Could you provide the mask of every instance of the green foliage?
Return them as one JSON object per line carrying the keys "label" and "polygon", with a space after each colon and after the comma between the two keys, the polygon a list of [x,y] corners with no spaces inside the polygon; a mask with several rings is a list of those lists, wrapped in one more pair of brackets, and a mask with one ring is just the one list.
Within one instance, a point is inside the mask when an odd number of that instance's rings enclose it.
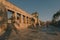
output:
{"label": "green foliage", "polygon": [[60,10],[53,15],[52,24],[56,26],[60,25],[60,21],[59,23],[60,20],[56,21],[59,17],[60,15]]}
{"label": "green foliage", "polygon": [[57,12],[57,13],[53,15],[53,18],[55,18],[59,16],[60,16],[60,11]]}

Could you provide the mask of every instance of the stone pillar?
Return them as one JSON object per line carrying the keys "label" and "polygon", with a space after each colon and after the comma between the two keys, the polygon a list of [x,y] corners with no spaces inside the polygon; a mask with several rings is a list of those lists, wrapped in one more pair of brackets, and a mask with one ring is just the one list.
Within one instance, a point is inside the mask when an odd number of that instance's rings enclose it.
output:
{"label": "stone pillar", "polygon": [[23,23],[23,15],[21,15],[21,23]]}
{"label": "stone pillar", "polygon": [[23,14],[23,23],[25,23],[25,16]]}
{"label": "stone pillar", "polygon": [[14,21],[18,20],[17,19],[17,13],[15,12],[13,12],[12,16]]}
{"label": "stone pillar", "polygon": [[25,24],[27,24],[27,17],[25,15]]}
{"label": "stone pillar", "polygon": [[15,17],[15,22],[17,19],[17,13],[16,12],[14,13]]}
{"label": "stone pillar", "polygon": [[28,25],[29,23],[29,17],[28,19]]}
{"label": "stone pillar", "polygon": [[19,21],[21,24],[21,14],[19,17]]}

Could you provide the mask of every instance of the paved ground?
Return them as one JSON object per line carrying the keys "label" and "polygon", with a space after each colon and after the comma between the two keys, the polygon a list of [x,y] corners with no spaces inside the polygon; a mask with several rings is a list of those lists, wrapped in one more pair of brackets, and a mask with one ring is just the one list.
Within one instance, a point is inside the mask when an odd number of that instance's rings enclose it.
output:
{"label": "paved ground", "polygon": [[48,28],[48,29],[45,27],[40,28],[36,29],[28,29],[30,28],[22,30],[21,30],[17,33],[13,30],[10,34],[9,38],[7,39],[10,40],[60,40],[60,31],[57,30],[59,29],[51,26],[49,27]]}

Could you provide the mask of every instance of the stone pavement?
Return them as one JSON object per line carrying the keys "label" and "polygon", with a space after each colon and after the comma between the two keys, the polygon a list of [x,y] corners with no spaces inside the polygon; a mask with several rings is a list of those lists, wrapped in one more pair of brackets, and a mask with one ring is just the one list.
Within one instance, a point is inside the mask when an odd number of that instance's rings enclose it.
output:
{"label": "stone pavement", "polygon": [[45,32],[40,30],[32,29],[26,29],[24,30],[20,30],[19,34],[15,34],[14,36],[14,33],[10,35],[9,40],[60,40],[60,32],[46,32],[48,31]]}
{"label": "stone pavement", "polygon": [[[52,33],[48,27],[49,30],[47,32],[47,29],[43,27],[39,29],[32,29],[28,28],[23,30],[21,30],[16,34],[17,33],[13,30],[10,35],[8,39],[9,40],[60,40],[60,32],[54,31]],[[52,30],[52,29],[51,28],[51,30]],[[49,33],[49,31],[50,31],[50,32]]]}

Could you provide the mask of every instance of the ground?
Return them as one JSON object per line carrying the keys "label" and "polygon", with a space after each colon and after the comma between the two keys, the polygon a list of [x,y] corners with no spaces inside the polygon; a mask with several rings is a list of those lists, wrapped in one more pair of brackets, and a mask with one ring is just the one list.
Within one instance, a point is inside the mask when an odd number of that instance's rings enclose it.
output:
{"label": "ground", "polygon": [[57,30],[59,29],[51,26],[48,27],[48,30],[47,28],[43,26],[44,27],[40,27],[37,29],[33,29],[29,28],[22,30],[18,31],[18,33],[17,33],[13,30],[10,35],[8,39],[9,40],[60,40],[60,31]]}

